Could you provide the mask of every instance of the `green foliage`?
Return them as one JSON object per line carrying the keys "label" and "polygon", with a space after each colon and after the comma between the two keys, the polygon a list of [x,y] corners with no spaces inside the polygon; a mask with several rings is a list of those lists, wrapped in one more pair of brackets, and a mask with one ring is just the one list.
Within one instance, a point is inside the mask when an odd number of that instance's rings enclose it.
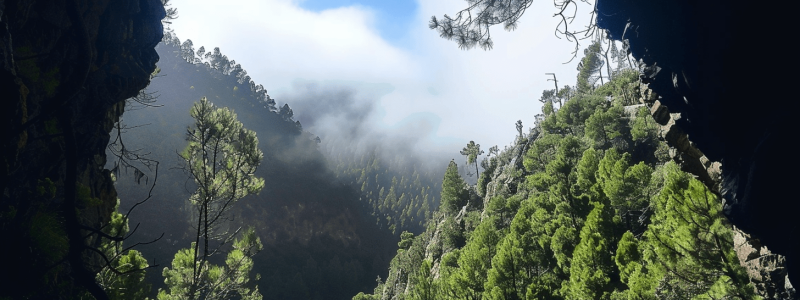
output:
{"label": "green foliage", "polygon": [[610,82],[597,88],[594,92],[594,94],[602,96],[612,97],[614,103],[624,105],[634,105],[638,103],[639,79],[639,71],[632,69],[628,69],[617,73]]}
{"label": "green foliage", "polygon": [[457,164],[453,161],[451,161],[448,166],[442,182],[441,202],[442,210],[445,212],[453,214],[458,212],[461,208],[466,205],[469,199],[469,195],[466,187],[466,183],[458,173],[458,169]]}
{"label": "green foliage", "polygon": [[583,94],[579,94],[574,97],[566,101],[564,105],[560,108],[556,114],[556,127],[551,129],[543,128],[546,130],[554,130],[550,133],[571,134],[579,137],[583,135],[583,128],[587,120],[595,113],[597,108],[604,106],[607,102],[602,96]]}
{"label": "green foliage", "polygon": [[76,188],[77,192],[77,199],[81,205],[86,206],[97,206],[102,204],[102,202],[99,198],[91,196],[91,189],[88,187],[79,183],[78,183]]}
{"label": "green foliage", "polygon": [[51,135],[54,135],[60,133],[60,129],[59,125],[58,118],[54,117],[50,119],[45,121],[45,132]]}
{"label": "green foliage", "polygon": [[231,110],[224,108],[216,108],[205,97],[195,104],[189,112],[196,122],[188,130],[187,138],[188,144],[181,154],[187,165],[187,170],[198,187],[189,199],[191,203],[197,207],[199,221],[198,234],[207,240],[216,224],[235,202],[247,195],[259,192],[264,185],[264,180],[253,175],[264,155],[258,147],[258,140],[254,131],[246,129]]}
{"label": "green foliage", "polygon": [[[56,94],[56,89],[60,84],[59,78],[60,68],[56,66],[44,72],[42,71],[37,63],[38,59],[26,59],[17,61],[17,69],[20,75],[34,84],[41,84],[42,90],[44,90],[47,97],[52,97]],[[35,56],[35,53],[32,53],[29,47],[20,47],[15,49],[17,55],[28,56]]]}
{"label": "green foliage", "polygon": [[[195,243],[189,249],[181,249],[175,256],[170,267],[164,267],[163,274],[168,290],[159,290],[158,300],[177,299],[228,299],[235,295],[239,298],[256,300],[262,298],[257,286],[252,289],[246,287],[251,278],[249,274],[253,266],[252,257],[260,251],[263,247],[253,228],[249,228],[238,238],[233,242],[233,249],[227,254],[224,265],[218,266],[204,261],[199,269],[199,276],[195,276]],[[256,281],[261,277],[257,274]]]}
{"label": "green foliage", "polygon": [[485,299],[523,299],[526,291],[526,283],[528,280],[528,273],[524,265],[525,254],[521,246],[521,242],[518,235],[513,233],[506,235],[497,248],[497,252],[492,259],[492,267],[488,272],[488,279],[485,288]]}
{"label": "green foliage", "polygon": [[639,233],[639,228],[632,219],[638,219],[643,212],[644,208],[648,205],[651,195],[652,189],[650,185],[653,169],[643,162],[631,166],[631,155],[628,153],[619,154],[615,149],[609,149],[603,158],[599,163],[599,167],[597,173],[597,180],[606,195],[610,200],[612,205],[616,210],[618,214],[624,218],[628,229]]}
{"label": "green foliage", "polygon": [[578,69],[579,73],[577,79],[577,90],[579,94],[585,94],[590,93],[594,90],[594,86],[596,79],[592,77],[599,71],[603,65],[603,60],[600,54],[601,48],[600,41],[596,40],[585,49],[584,53],[585,55],[579,64]]}
{"label": "green foliage", "polygon": [[617,275],[612,255],[614,251],[615,235],[618,219],[614,217],[614,210],[606,204],[594,202],[594,208],[588,216],[585,224],[580,233],[580,242],[576,247],[573,255],[570,273],[570,279],[568,287],[568,299],[609,299],[614,286],[612,279],[616,279]]}
{"label": "green foliage", "polygon": [[59,75],[60,71],[59,67],[55,67],[44,73],[44,74],[42,83],[46,94],[49,98],[55,96],[57,87],[60,85],[60,81],[59,81],[57,76]]}
{"label": "green foliage", "polygon": [[516,194],[508,198],[500,196],[496,196],[489,200],[487,207],[485,211],[493,216],[497,217],[498,220],[502,227],[508,227],[519,209],[522,199],[521,195]]}
{"label": "green foliage", "polygon": [[656,198],[655,205],[656,213],[646,235],[649,247],[645,249],[645,260],[649,262],[647,267],[664,276],[659,280],[659,287],[655,293],[659,297],[667,295],[692,298],[712,292],[718,296],[730,296],[747,299],[752,298],[753,290],[743,269],[739,264],[733,249],[732,233],[721,213],[721,205],[717,197],[699,181],[680,171],[677,165],[671,163],[666,166],[665,185]]}
{"label": "green foliage", "polygon": [[498,158],[499,152],[499,148],[496,146],[492,146],[489,150],[488,156],[484,158],[481,163],[481,166],[485,171],[479,175],[478,181],[476,185],[478,193],[481,197],[485,197],[487,185],[491,181],[491,177],[494,173],[500,163],[500,159]]}
{"label": "green foliage", "polygon": [[[104,287],[108,294],[110,299],[128,299],[132,300],[139,299],[146,299],[151,290],[151,285],[145,281],[145,270],[149,265],[146,260],[139,251],[133,250],[129,250],[119,258],[114,264],[114,268],[123,274],[121,275],[112,275],[107,273],[111,271],[105,271],[106,275],[103,280],[99,280]],[[97,276],[102,276],[102,273]]]}
{"label": "green foliage", "polygon": [[607,148],[612,140],[623,135],[626,123],[623,118],[624,114],[624,107],[616,105],[606,110],[599,108],[585,121],[585,133],[588,138],[595,142],[596,145],[602,148]]}
{"label": "green foliage", "polygon": [[413,287],[409,296],[409,300],[433,300],[437,299],[437,287],[432,278],[431,271],[432,266],[430,260],[425,260],[421,263],[420,267],[411,278],[411,283]]}
{"label": "green foliage", "polygon": [[560,141],[556,155],[553,160],[548,163],[545,170],[548,174],[558,177],[563,180],[571,180],[572,173],[585,148],[579,139],[573,136],[567,136]]}
{"label": "green foliage", "polygon": [[188,130],[187,140],[189,144],[180,155],[187,162],[190,173],[199,187],[190,199],[195,204],[208,206],[217,213],[222,213],[228,209],[229,202],[237,200],[248,194],[259,192],[264,184],[263,180],[252,175],[263,158],[263,154],[258,147],[258,140],[254,131],[245,129],[234,112],[226,108],[216,108],[204,97],[192,107],[190,114],[195,121],[194,126]]}
{"label": "green foliage", "polygon": [[401,234],[401,240],[402,241],[398,242],[398,246],[401,250],[402,249],[406,250],[410,248],[414,240],[414,234],[407,231],[403,231]]}
{"label": "green foliage", "polygon": [[352,300],[379,300],[380,298],[380,296],[373,295],[367,294],[362,293],[364,292],[359,292],[357,295],[352,298]]}
{"label": "green foliage", "polygon": [[638,246],[637,241],[630,231],[626,231],[623,235],[618,244],[614,260],[620,272],[620,277],[622,282],[628,283],[631,276],[635,271],[641,269],[641,265],[639,262],[641,258]]}
{"label": "green foliage", "polygon": [[597,199],[603,191],[598,190],[596,173],[597,174],[600,161],[598,152],[593,148],[589,148],[583,152],[581,158],[576,167],[576,182],[573,188],[573,193],[578,196],[583,197],[587,197],[591,199]]}
{"label": "green foliage", "polygon": [[653,141],[657,139],[657,135],[658,125],[652,117],[649,112],[648,108],[642,105],[637,111],[636,116],[633,120],[631,127],[631,135],[634,140],[639,141]]}
{"label": "green foliage", "polygon": [[497,244],[500,239],[500,233],[494,226],[494,222],[490,221],[489,222],[483,221],[475,230],[471,235],[468,243],[459,253],[457,264],[458,268],[446,279],[446,293],[460,299],[477,299],[484,291],[484,284],[487,280],[487,272],[491,267],[491,259],[495,254]]}
{"label": "green foliage", "polygon": [[[123,241],[105,240],[100,249],[107,258],[111,259],[111,264],[103,268],[96,276],[97,281],[104,289],[111,299],[119,300],[126,299],[148,299],[151,289],[151,285],[145,281],[146,270],[149,266],[148,262],[139,251],[131,249],[123,252]],[[123,237],[128,233],[129,229],[127,217],[118,211],[119,203],[120,202],[118,198],[115,209],[112,213],[110,222],[103,228],[103,232],[109,236],[118,237]]]}
{"label": "green foliage", "polygon": [[[486,204],[482,211],[470,211],[471,205],[460,219],[453,218],[469,195],[457,196],[465,189],[454,162],[450,163],[442,185],[441,221],[429,226],[425,234],[438,234],[439,242],[427,246],[432,266],[439,265],[438,279],[425,272],[429,266],[420,262],[411,281],[429,283],[437,288],[439,299],[752,299],[753,290],[732,249],[731,229],[720,212],[721,206],[717,198],[698,181],[682,171],[673,163],[663,165],[658,152],[666,147],[655,135],[656,129],[645,108],[639,108],[636,117],[630,120],[622,105],[635,102],[638,83],[634,72],[618,72],[612,81],[594,91],[592,79],[599,65],[595,47],[587,51],[577,93],[566,91],[563,105],[553,106],[561,98],[552,91],[543,92],[544,113],[533,141],[515,145],[523,150],[524,185],[510,193],[500,193],[482,201]],[[514,167],[500,155],[491,158],[491,154],[482,163],[485,171],[478,181],[478,194],[486,198],[486,187],[496,169]],[[389,298],[402,299],[406,295],[396,290]],[[393,268],[389,274],[400,273],[410,267]],[[408,296],[423,294],[411,286]],[[392,281],[395,286],[403,288],[403,281]],[[523,180],[521,172],[517,177],[506,181]]]}
{"label": "green foliage", "polygon": [[630,120],[629,125],[631,129],[631,138],[634,143],[636,148],[640,149],[638,153],[645,154],[641,159],[645,160],[649,163],[663,164],[670,160],[668,151],[669,147],[664,143],[659,141],[659,126],[652,117],[648,108],[644,105],[637,109],[635,117]]}
{"label": "green foliage", "polygon": [[552,101],[548,101],[544,103],[543,108],[543,112],[545,116],[549,116],[554,114],[555,111],[554,106]]}
{"label": "green foliage", "polygon": [[463,225],[456,222],[452,216],[446,216],[441,226],[442,230],[441,237],[443,248],[446,250],[456,249],[462,247],[466,240],[464,229]]}
{"label": "green foliage", "polygon": [[[180,249],[175,255],[170,267],[164,267],[162,274],[165,278],[164,282],[169,290],[159,290],[158,297],[159,300],[175,299],[190,299],[189,297],[194,279],[195,247],[194,242],[189,249]],[[207,269],[207,265],[202,268]]]}
{"label": "green foliage", "polygon": [[[426,167],[423,162],[406,157],[399,157],[393,161],[382,159],[378,147],[362,154],[345,154],[329,155],[335,157],[335,171],[342,182],[361,187],[361,202],[377,219],[377,224],[382,228],[392,227],[398,232],[406,231],[413,232],[420,232],[424,230],[425,224],[438,206],[442,174],[428,170],[433,168]],[[387,191],[395,191],[393,196]]]}
{"label": "green foliage", "polygon": [[534,142],[524,157],[523,164],[528,172],[532,173],[536,173],[544,171],[548,163],[554,158],[558,148],[558,146],[562,138],[561,136],[553,134],[545,134]]}
{"label": "green foliage", "polygon": [[476,172],[479,175],[477,160],[478,156],[484,153],[480,148],[480,144],[476,144],[474,141],[470,141],[467,146],[459,153],[467,157],[467,164],[475,164]]}

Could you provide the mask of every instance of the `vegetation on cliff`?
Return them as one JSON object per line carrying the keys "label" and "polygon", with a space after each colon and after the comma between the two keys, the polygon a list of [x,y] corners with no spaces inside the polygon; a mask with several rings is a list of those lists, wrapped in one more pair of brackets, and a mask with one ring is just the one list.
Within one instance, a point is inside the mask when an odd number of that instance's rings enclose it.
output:
{"label": "vegetation on cliff", "polygon": [[[176,18],[175,8],[162,9],[168,0],[67,3],[64,11],[42,7],[64,7],[64,3],[9,1],[0,11],[1,88],[10,94],[1,107],[4,122],[0,188],[0,232],[8,242],[0,253],[12,260],[5,272],[12,275],[0,284],[0,298],[195,299],[341,299],[371,288],[372,294],[358,293],[357,299],[756,299],[751,282],[734,252],[731,227],[722,215],[719,197],[668,159],[666,144],[658,140],[658,127],[638,100],[638,73],[628,69],[616,50],[617,67],[613,72],[597,41],[588,47],[575,86],[544,92],[540,101],[545,105],[535,127],[525,134],[520,120],[517,124],[519,135],[505,150],[490,146],[487,157],[473,140],[461,152],[467,159],[460,172],[455,160],[434,167],[411,155],[392,156],[379,146],[333,151],[300,124],[288,103],[281,106],[243,68],[216,48],[209,52],[167,30],[161,45],[159,21]],[[494,9],[491,5],[508,1],[472,1],[485,4],[474,22],[460,13],[456,18],[432,19],[429,25],[464,48],[493,46],[487,26],[502,22],[512,30],[529,1]],[[565,16],[557,32],[573,40],[580,31],[569,30]],[[107,161],[102,149],[114,133],[109,153],[118,159]],[[113,181],[131,168],[134,180]],[[461,174],[477,175],[477,183],[471,187]],[[131,199],[143,199],[160,205],[148,206]],[[562,12],[576,2],[562,1]],[[136,113],[132,109],[163,105]],[[149,90],[140,90],[159,75]],[[162,272],[143,272],[158,266]],[[58,30],[42,30],[44,23]],[[227,108],[217,109],[207,99]]]}
{"label": "vegetation on cliff", "polygon": [[[656,127],[635,100],[639,86],[635,70],[616,71],[609,82],[597,87],[591,77],[598,71],[590,61],[600,48],[590,46],[578,77],[579,89],[560,100],[554,90],[545,92],[543,117],[539,125],[489,161],[481,185],[468,187],[468,192],[451,192],[465,189],[462,179],[453,178],[450,166],[442,184],[442,205],[429,222],[427,230],[418,236],[407,238],[394,258],[386,280],[379,283],[372,295],[358,294],[352,299],[430,299],[432,294],[441,299],[755,299],[754,289],[734,253],[731,227],[722,214],[720,199],[699,181],[668,160],[665,144],[657,139]],[[477,194],[483,201],[472,202],[470,194]]]}

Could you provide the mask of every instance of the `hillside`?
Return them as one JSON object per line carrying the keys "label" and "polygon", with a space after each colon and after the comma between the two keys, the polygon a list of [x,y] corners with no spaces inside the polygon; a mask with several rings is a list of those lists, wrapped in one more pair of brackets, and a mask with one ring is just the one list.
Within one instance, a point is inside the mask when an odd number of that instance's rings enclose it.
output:
{"label": "hillside", "polygon": [[[722,201],[701,180],[719,178],[719,167],[707,169],[710,173],[698,178],[684,171],[672,160],[681,161],[683,150],[670,149],[663,139],[679,139],[668,126],[661,127],[650,115],[653,93],[638,82],[638,71],[624,70],[613,74],[613,79],[601,86],[594,86],[591,72],[580,72],[577,89],[563,88],[561,92],[547,91],[543,94],[544,107],[539,124],[528,133],[520,136],[506,149],[486,159],[485,168],[477,185],[469,185],[459,176],[455,162],[451,162],[442,184],[441,205],[423,234],[404,235],[388,273],[371,294],[358,294],[353,299],[725,299],[793,299],[795,292],[787,280],[783,258],[770,252],[731,226],[722,213]],[[590,50],[582,61],[584,68],[590,68],[593,54]],[[762,265],[751,261],[760,250]]]}
{"label": "hillside", "polygon": [[[601,0],[589,3],[594,17],[586,32],[586,48],[575,84],[543,92],[535,125],[526,132],[518,121],[518,134],[506,148],[490,147],[484,154],[472,140],[462,152],[468,162],[439,160],[440,152],[413,152],[407,138],[361,144],[342,136],[319,137],[303,125],[289,103],[279,105],[243,68],[216,48],[195,47],[191,40],[180,40],[166,25],[178,16],[167,0],[0,0],[0,132],[3,142],[0,158],[0,254],[6,259],[0,278],[0,299],[664,299],[797,299],[791,280],[800,277],[800,203],[791,197],[799,166],[793,155],[794,119],[790,117],[799,104],[785,91],[794,83],[785,64],[765,62],[764,57],[791,57],[792,48],[773,35],[788,24],[792,10],[727,1],[655,0],[651,1]],[[469,2],[471,8],[516,10],[504,28],[513,29],[530,1]],[[305,93],[305,109],[323,112],[339,104],[319,94]],[[480,31],[456,30],[461,48],[474,47],[482,37]],[[454,39],[453,19],[430,23],[445,38]],[[555,34],[575,38],[566,27],[569,17],[564,14]],[[470,15],[466,25],[479,27],[500,19],[480,17],[474,24]],[[554,3],[560,10],[581,3],[568,0]],[[380,134],[360,136],[359,142],[370,141]],[[492,47],[487,30],[482,47]],[[208,24],[220,25],[219,19],[207,18]],[[610,39],[623,42],[618,50]],[[423,135],[412,127],[409,135]]]}
{"label": "hillside", "polygon": [[[192,209],[187,200],[195,188],[178,154],[186,145],[186,129],[192,122],[188,108],[204,96],[216,106],[231,108],[244,126],[256,132],[264,158],[255,175],[265,179],[265,186],[259,194],[245,197],[231,211],[231,230],[241,226],[254,226],[265,248],[254,257],[254,272],[262,277],[257,283],[265,299],[340,299],[369,288],[377,275],[388,266],[399,231],[422,227],[428,207],[436,208],[435,197],[407,199],[409,191],[429,190],[436,185],[424,170],[417,161],[405,169],[396,168],[405,164],[379,162],[380,153],[373,152],[367,161],[354,152],[340,152],[334,163],[327,160],[313,134],[305,132],[287,104],[278,109],[262,86],[254,84],[241,67],[215,49],[204,56],[204,48],[194,49],[190,40],[182,42],[169,32],[156,48],[160,55],[159,70],[151,85],[136,98],[129,100],[126,114],[119,124],[122,141],[110,144],[108,168],[117,171],[116,185],[121,201],[120,211],[128,211],[139,201],[148,199],[132,211],[130,223],[138,226],[137,232],[127,243],[148,242],[164,235],[157,243],[137,247],[147,259],[166,264],[179,249],[187,247],[195,236],[191,225]],[[164,287],[160,268],[147,273],[147,279],[156,289]],[[383,188],[396,194],[394,199],[381,198],[381,207],[372,205]],[[118,157],[123,145],[130,152]],[[369,176],[370,182],[360,179],[356,175]]]}

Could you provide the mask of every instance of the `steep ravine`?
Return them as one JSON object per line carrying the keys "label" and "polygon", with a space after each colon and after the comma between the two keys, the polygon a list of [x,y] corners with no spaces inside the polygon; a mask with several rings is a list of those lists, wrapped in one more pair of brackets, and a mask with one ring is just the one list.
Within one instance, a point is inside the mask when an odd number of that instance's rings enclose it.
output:
{"label": "steep ravine", "polygon": [[[152,196],[147,203],[136,208],[130,219],[132,225],[141,224],[129,243],[150,241],[164,234],[163,239],[157,243],[136,247],[148,260],[167,265],[179,250],[188,247],[195,238],[190,221],[193,209],[187,202],[195,185],[181,167],[186,163],[176,154],[186,147],[185,133],[192,120],[189,111],[193,103],[205,97],[216,106],[231,108],[246,128],[255,131],[264,157],[254,174],[266,181],[260,193],[247,196],[234,204],[229,215],[231,228],[254,227],[265,248],[254,256],[253,272],[262,275],[256,282],[265,299],[341,299],[370,287],[387,266],[397,241],[390,230],[379,228],[366,205],[360,201],[359,186],[337,180],[337,173],[329,168],[328,158],[319,151],[319,145],[294,117],[288,105],[278,109],[262,87],[251,81],[245,82],[247,66],[240,66],[217,49],[204,61],[195,53],[191,64],[182,54],[194,52],[190,40],[181,41],[170,31],[156,48],[161,58],[158,63],[159,73],[144,92],[158,97],[152,105],[159,107],[143,107],[138,102],[122,119],[124,144],[159,162],[157,182],[153,188],[154,172],[137,164],[146,174],[138,183],[131,178],[135,170],[123,168],[115,183],[121,202],[121,210],[126,211],[152,191]],[[147,272],[147,280],[156,290],[165,288],[161,268]],[[106,168],[124,164],[110,158]]]}

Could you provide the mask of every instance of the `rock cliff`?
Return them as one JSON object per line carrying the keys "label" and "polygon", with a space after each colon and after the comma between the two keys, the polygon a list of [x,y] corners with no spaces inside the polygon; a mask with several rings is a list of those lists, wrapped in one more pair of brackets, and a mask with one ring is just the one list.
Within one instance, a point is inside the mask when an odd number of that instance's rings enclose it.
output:
{"label": "rock cliff", "polygon": [[788,100],[785,88],[791,84],[785,65],[765,59],[764,55],[780,59],[791,59],[792,51],[778,35],[782,28],[790,28],[790,11],[770,5],[750,2],[671,0],[643,1],[621,0],[603,0],[597,2],[598,26],[608,30],[612,39],[629,41],[631,54],[648,65],[641,79],[658,93],[660,105],[669,106],[669,112],[682,115],[673,122],[696,146],[708,160],[722,162],[720,194],[725,198],[725,212],[732,223],[759,240],[775,252],[787,256],[789,278],[800,281],[800,217],[800,202],[792,200],[790,187],[797,183],[798,175],[793,171],[800,167],[800,162],[793,159],[792,139],[796,126],[790,116],[800,105],[797,101]]}
{"label": "rock cliff", "polygon": [[[665,141],[670,147],[669,154],[671,159],[678,163],[683,170],[694,175],[713,191],[719,194],[722,184],[721,163],[709,160],[696,146],[685,132],[676,124],[682,117],[680,113],[670,113],[669,109],[658,100],[658,95],[644,85],[640,85],[640,102],[645,103],[650,109],[652,116],[660,126],[659,131],[659,138]],[[795,290],[788,279],[786,257],[783,255],[774,253],[758,239],[733,226],[734,240],[734,249],[742,266],[746,269],[757,294],[767,299],[794,299]]]}
{"label": "rock cliff", "polygon": [[0,103],[3,142],[0,167],[0,234],[4,240],[0,253],[11,262],[4,266],[0,295],[16,299],[42,299],[75,298],[89,293],[99,299],[107,298],[94,279],[94,274],[105,263],[95,251],[101,240],[96,231],[108,222],[117,200],[109,171],[104,169],[106,147],[112,126],[123,113],[126,99],[135,95],[148,84],[158,58],[154,48],[164,35],[161,20],[166,15],[160,0],[39,0],[0,1],[0,84],[4,99]]}

